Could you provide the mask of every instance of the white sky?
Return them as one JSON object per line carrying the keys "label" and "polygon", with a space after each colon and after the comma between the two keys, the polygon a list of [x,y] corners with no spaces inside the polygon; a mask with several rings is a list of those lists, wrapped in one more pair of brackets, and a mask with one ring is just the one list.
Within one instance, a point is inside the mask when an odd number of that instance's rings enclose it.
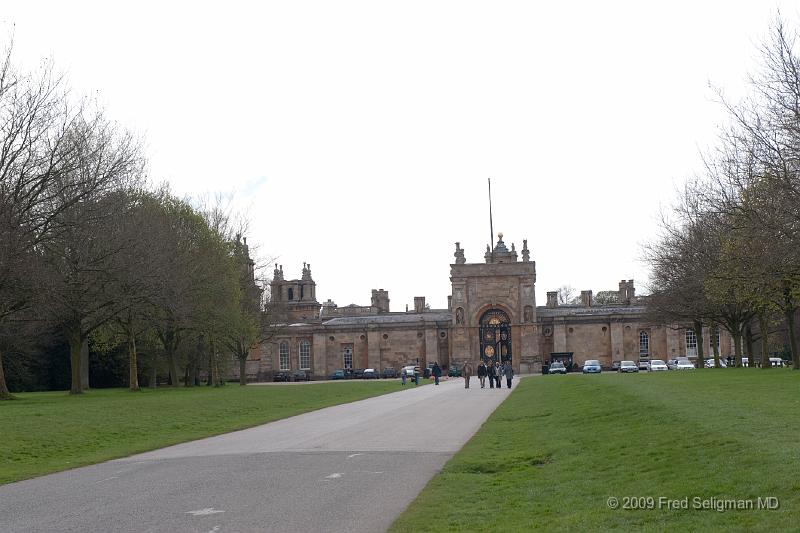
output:
{"label": "white sky", "polygon": [[460,241],[469,262],[482,262],[489,237],[486,178],[492,177],[495,233],[503,231],[507,245],[527,239],[537,266],[537,302],[543,306],[546,292],[568,283],[576,289],[615,290],[620,279],[634,278],[641,294],[649,271],[640,261],[642,243],[654,236],[659,208],[670,203],[682,181],[700,170],[699,151],[713,142],[723,114],[708,83],[723,87],[729,95],[740,95],[747,71],[755,68],[756,48],[778,8],[792,24],[800,20],[797,2],[473,2],[461,1],[345,2],[113,2],[0,0],[0,41],[14,33],[16,62],[33,69],[43,57],[52,57],[77,92],[96,94],[111,116],[146,136],[153,181],[168,181],[179,195],[233,192],[252,220],[249,240],[263,257],[278,257],[287,278],[299,278],[303,260],[311,263],[319,301],[368,304],[372,287],[388,289],[394,312],[423,294],[434,307],[445,307],[455,241]]}

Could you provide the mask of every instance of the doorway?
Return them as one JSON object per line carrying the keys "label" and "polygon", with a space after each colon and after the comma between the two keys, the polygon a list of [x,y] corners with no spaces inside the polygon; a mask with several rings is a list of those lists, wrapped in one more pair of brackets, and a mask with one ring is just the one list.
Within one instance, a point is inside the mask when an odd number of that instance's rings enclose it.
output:
{"label": "doorway", "polygon": [[490,309],[483,314],[480,320],[480,337],[481,359],[487,364],[493,364],[498,361],[503,363],[512,361],[512,350],[511,327],[508,315],[500,309]]}

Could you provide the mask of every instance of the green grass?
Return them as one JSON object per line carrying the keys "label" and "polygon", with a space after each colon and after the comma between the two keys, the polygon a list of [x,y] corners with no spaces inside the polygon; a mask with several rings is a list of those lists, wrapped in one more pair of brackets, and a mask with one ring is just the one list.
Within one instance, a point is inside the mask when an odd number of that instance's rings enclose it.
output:
{"label": "green grass", "polygon": [[17,400],[0,402],[0,484],[6,483],[142,452],[182,442],[241,429],[333,405],[345,403],[400,390],[399,382],[391,381],[349,382],[292,386],[241,386],[232,384],[219,388],[166,388],[135,393],[120,389],[94,390],[75,397],[62,392],[16,394]]}
{"label": "green grass", "polygon": [[[800,511],[800,373],[788,370],[733,369],[634,375],[548,376],[525,378],[480,430],[431,482],[392,527],[393,532],[418,531],[640,530],[651,531],[798,531]],[[750,499],[774,496],[780,500],[779,510],[694,510],[693,498]],[[611,510],[606,502],[609,497],[652,497],[653,507],[659,507],[659,497],[687,501],[689,509]]]}

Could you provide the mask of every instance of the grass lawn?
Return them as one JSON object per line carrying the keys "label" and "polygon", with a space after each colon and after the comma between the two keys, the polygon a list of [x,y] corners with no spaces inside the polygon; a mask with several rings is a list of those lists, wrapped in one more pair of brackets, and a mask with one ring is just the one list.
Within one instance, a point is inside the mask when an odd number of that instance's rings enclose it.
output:
{"label": "grass lawn", "polygon": [[93,390],[78,396],[71,396],[65,392],[31,393],[14,394],[19,400],[0,402],[0,484],[121,457],[182,442],[241,429],[333,405],[345,403],[400,390],[399,381],[375,381],[277,386],[241,386],[232,383],[220,388],[165,388],[134,393],[123,389]]}
{"label": "grass lawn", "polygon": [[[800,517],[800,372],[782,369],[723,369],[685,372],[527,377],[460,452],[453,457],[391,528],[393,532],[416,531],[640,530],[653,531],[779,531],[798,530]],[[710,500],[753,500],[769,496],[779,498],[779,510],[695,510],[695,496],[711,506],[726,505]],[[680,508],[685,497],[688,509],[668,509],[666,500],[677,500]],[[610,497],[617,497],[620,507],[612,510],[607,503]],[[622,509],[624,503],[653,509]],[[631,496],[645,499],[627,501]]]}

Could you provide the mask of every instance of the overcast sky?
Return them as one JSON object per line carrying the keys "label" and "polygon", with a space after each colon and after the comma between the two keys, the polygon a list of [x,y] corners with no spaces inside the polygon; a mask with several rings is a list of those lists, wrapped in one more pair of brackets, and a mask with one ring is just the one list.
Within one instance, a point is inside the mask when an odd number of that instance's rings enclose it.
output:
{"label": "overcast sky", "polygon": [[797,2],[468,2],[464,1],[342,2],[110,2],[2,0],[0,40],[14,34],[16,62],[33,69],[46,56],[65,72],[76,92],[95,94],[114,118],[145,136],[153,181],[168,181],[178,195],[235,194],[235,202],[252,219],[248,239],[262,258],[277,258],[287,278],[299,278],[304,260],[311,263],[319,301],[368,304],[372,288],[388,289],[393,312],[424,295],[434,307],[445,307],[455,242],[460,240],[468,262],[482,262],[489,236],[487,178],[493,179],[494,229],[519,248],[526,237],[537,265],[537,304],[544,305],[546,291],[568,284],[576,289],[615,290],[620,279],[634,279],[641,294],[649,272],[640,260],[642,244],[655,235],[659,209],[668,205],[685,179],[700,171],[700,151],[711,144],[724,117],[710,84],[741,96],[747,71],[756,67],[756,48],[778,8],[792,24],[800,20]]}

